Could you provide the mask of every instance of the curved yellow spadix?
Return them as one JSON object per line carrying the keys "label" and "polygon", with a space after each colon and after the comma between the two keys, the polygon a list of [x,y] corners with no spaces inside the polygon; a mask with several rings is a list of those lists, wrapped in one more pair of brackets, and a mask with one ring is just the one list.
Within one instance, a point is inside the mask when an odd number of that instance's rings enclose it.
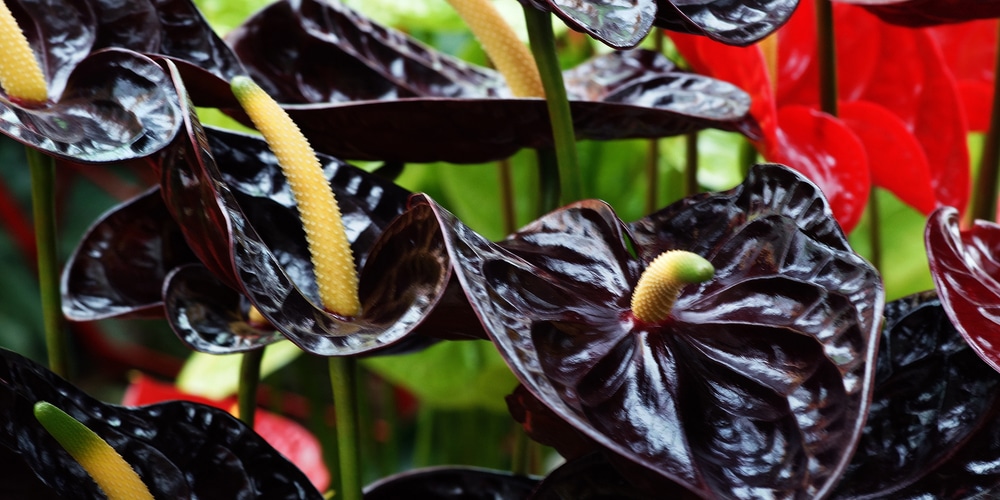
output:
{"label": "curved yellow spadix", "polygon": [[535,60],[527,46],[518,39],[517,35],[501,16],[490,0],[447,0],[469,27],[497,69],[504,76],[515,97],[544,97],[545,94]]}
{"label": "curved yellow spadix", "polygon": [[317,157],[304,136],[285,111],[250,78],[239,76],[232,79],[231,86],[234,94],[276,156],[295,198],[305,232],[323,307],[337,314],[349,317],[359,315],[361,307],[358,295],[358,278],[351,249],[345,232],[340,210]]}
{"label": "curved yellow spadix", "polygon": [[25,36],[17,24],[11,12],[5,3],[0,2],[0,84],[4,89],[8,96],[30,103],[44,103],[47,99],[47,85],[40,67]]}
{"label": "curved yellow spadix", "polygon": [[687,284],[707,281],[714,276],[714,268],[710,262],[698,255],[687,251],[675,250],[662,253],[653,260],[640,277],[633,294],[631,304],[633,315],[646,323],[658,323],[667,319],[682,288]]}
{"label": "curved yellow spadix", "polygon": [[103,439],[84,425],[57,407],[47,402],[41,401],[34,405],[34,415],[41,424],[85,470],[110,500],[152,500],[153,496],[132,467]]}

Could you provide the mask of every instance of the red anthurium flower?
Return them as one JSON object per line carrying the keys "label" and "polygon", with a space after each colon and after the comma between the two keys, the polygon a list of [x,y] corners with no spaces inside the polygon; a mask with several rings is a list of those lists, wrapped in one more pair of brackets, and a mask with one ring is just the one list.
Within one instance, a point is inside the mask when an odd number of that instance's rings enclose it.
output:
{"label": "red anthurium flower", "polygon": [[989,117],[992,99],[997,37],[997,24],[995,20],[984,20],[963,23],[942,25],[924,29],[940,46],[945,61],[957,81],[959,93],[965,115],[967,128],[972,131],[987,131],[989,124]]}
{"label": "red anthurium flower", "polygon": [[818,68],[815,54],[816,40],[812,2],[804,2],[788,24],[777,32],[776,85],[772,85],[763,50],[759,46],[737,49],[690,36],[671,35],[681,52],[696,70],[737,84],[751,93],[754,103],[750,112],[761,123],[765,138],[756,145],[766,158],[786,163],[812,177],[829,197],[838,221],[849,231],[862,213],[870,184],[888,189],[908,204],[926,213],[941,203],[965,207],[969,191],[968,153],[965,141],[966,128],[956,85],[937,44],[927,31],[890,26],[856,6],[836,5],[834,10],[837,35],[839,118],[818,111]]}
{"label": "red anthurium flower", "polygon": [[[316,437],[298,423],[268,411],[256,410],[254,430],[279,452],[298,467],[310,480],[317,489],[324,492],[328,487],[331,480],[323,459],[321,446]],[[131,382],[123,397],[122,404],[128,406],[138,406],[174,400],[192,401],[232,412],[238,406],[235,396],[222,400],[216,400],[186,393],[171,385],[140,375]]]}

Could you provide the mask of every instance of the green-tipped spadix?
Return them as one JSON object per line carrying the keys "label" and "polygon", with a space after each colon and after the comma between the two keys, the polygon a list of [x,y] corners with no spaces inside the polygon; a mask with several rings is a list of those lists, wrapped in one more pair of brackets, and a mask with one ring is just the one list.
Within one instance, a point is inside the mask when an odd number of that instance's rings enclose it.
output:
{"label": "green-tipped spadix", "polygon": [[349,317],[359,315],[361,307],[358,295],[358,278],[350,245],[345,232],[340,210],[332,190],[323,173],[322,166],[305,137],[286,112],[250,78],[238,75],[231,82],[233,93],[275,154],[295,198],[306,236],[323,307],[337,314]]}
{"label": "green-tipped spadix", "polygon": [[59,408],[47,402],[41,401],[34,405],[34,415],[41,424],[55,439],[85,470],[110,500],[152,500],[153,496],[135,471],[110,445],[94,432]]}
{"label": "green-tipped spadix", "polygon": [[650,323],[658,323],[667,319],[682,288],[688,284],[709,281],[714,275],[715,270],[711,263],[699,255],[685,251],[675,250],[662,253],[649,265],[640,277],[633,294],[631,303],[633,315],[642,321]]}
{"label": "green-tipped spadix", "polygon": [[8,96],[30,103],[44,103],[47,99],[47,87],[43,74],[26,38],[14,18],[11,12],[4,2],[0,2],[0,84],[4,89]]}

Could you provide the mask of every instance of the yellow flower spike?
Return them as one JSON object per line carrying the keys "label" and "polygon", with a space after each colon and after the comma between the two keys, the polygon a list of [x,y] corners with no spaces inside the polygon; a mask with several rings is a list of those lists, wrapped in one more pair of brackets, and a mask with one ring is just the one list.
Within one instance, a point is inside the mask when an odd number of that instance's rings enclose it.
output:
{"label": "yellow flower spike", "polygon": [[21,100],[27,103],[38,104],[46,102],[47,98],[47,85],[43,74],[36,58],[27,40],[6,4],[0,0],[0,84],[10,97]]}
{"label": "yellow flower spike", "polygon": [[295,198],[305,232],[323,307],[334,313],[349,317],[359,315],[361,307],[358,295],[358,278],[351,249],[345,232],[339,207],[316,155],[299,129],[284,110],[262,89],[248,77],[238,76],[231,81],[232,91],[276,156]]}
{"label": "yellow flower spike", "polygon": [[470,28],[497,69],[505,78],[514,95],[518,97],[544,97],[545,94],[535,60],[527,46],[519,40],[512,28],[506,23],[490,0],[447,0]]}
{"label": "yellow flower spike", "polygon": [[688,284],[709,281],[714,275],[715,270],[711,263],[699,255],[686,251],[674,250],[662,253],[653,260],[640,277],[633,294],[631,303],[633,315],[641,321],[649,323],[658,323],[667,319],[682,288]]}
{"label": "yellow flower spike", "polygon": [[34,405],[34,415],[41,424],[84,469],[110,500],[132,499],[136,500],[153,499],[152,495],[137,473],[108,443],[87,427],[57,407],[47,402],[41,401]]}

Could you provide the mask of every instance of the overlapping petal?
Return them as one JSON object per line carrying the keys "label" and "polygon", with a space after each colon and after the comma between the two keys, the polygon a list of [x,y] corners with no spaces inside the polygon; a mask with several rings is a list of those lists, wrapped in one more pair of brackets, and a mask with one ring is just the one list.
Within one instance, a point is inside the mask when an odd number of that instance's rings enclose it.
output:
{"label": "overlapping petal", "polygon": [[4,465],[0,470],[5,497],[12,494],[27,498],[91,499],[103,497],[103,493],[79,464],[55,441],[35,418],[33,408],[37,401],[48,401],[83,423],[111,445],[136,471],[156,498],[185,498],[256,497],[298,499],[323,499],[307,477],[258,435],[227,412],[199,404],[179,401],[135,408],[129,408],[101,403],[34,362],[8,351],[0,351],[0,402],[4,415],[0,435],[0,450]]}
{"label": "overlapping petal", "polygon": [[[545,216],[498,244],[484,240],[428,199],[410,210],[432,214],[439,221],[461,283],[495,344],[530,394],[588,439],[611,451],[620,460],[705,496],[821,496],[830,491],[850,457],[867,409],[883,295],[877,272],[850,250],[817,186],[782,166],[756,166],[744,184],[729,192],[691,197],[630,225],[623,224],[605,203],[582,201]],[[659,253],[672,249],[688,250],[708,258],[716,268],[715,279],[684,288],[669,319],[657,326],[636,320],[629,311],[632,290],[643,268]]]}
{"label": "overlapping petal", "polygon": [[1000,472],[989,465],[997,461],[1000,430],[1000,396],[1000,375],[980,359],[951,323],[942,305],[933,292],[925,292],[887,304],[876,372],[873,401],[858,449],[833,498],[962,498],[995,496],[1000,489]]}
{"label": "overlapping petal", "polygon": [[[306,0],[278,2],[263,10],[227,37],[252,76],[286,108],[317,150],[343,158],[418,162],[441,161],[476,163],[504,158],[523,148],[549,145],[552,135],[544,100],[512,98],[501,77],[491,69],[475,67],[436,51],[396,31],[384,27],[339,4]],[[756,125],[747,116],[749,101],[745,93],[730,85],[698,75],[677,71],[666,59],[642,51],[614,53],[595,59],[571,71],[566,77],[578,139],[658,137],[711,127],[757,135]]]}

